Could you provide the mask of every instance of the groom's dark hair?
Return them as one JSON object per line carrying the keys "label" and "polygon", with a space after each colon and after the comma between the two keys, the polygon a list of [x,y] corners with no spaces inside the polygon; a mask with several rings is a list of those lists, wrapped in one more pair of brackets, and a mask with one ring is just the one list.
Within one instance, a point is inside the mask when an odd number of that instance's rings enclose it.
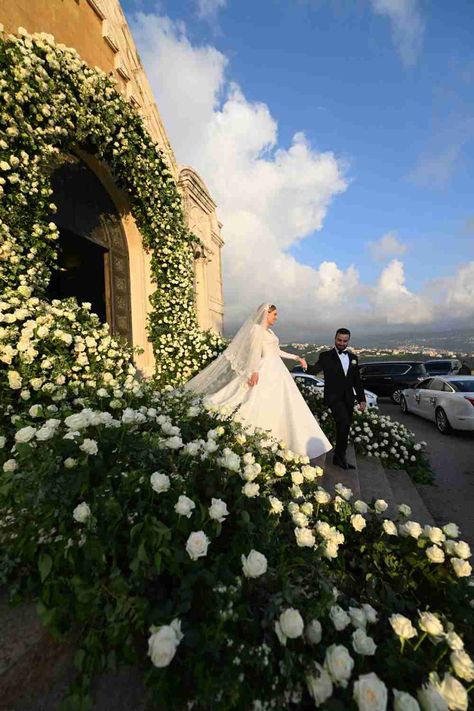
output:
{"label": "groom's dark hair", "polygon": [[351,333],[349,329],[345,328],[338,328],[335,335],[346,335],[350,337],[351,337]]}

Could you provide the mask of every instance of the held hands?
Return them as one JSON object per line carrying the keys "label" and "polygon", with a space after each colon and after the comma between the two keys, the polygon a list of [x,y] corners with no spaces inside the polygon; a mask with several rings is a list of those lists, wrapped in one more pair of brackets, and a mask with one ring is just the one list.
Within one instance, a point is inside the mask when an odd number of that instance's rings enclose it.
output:
{"label": "held hands", "polygon": [[367,404],[365,401],[361,401],[363,402],[359,402],[359,408],[361,412],[364,412],[366,410]]}
{"label": "held hands", "polygon": [[251,387],[255,386],[258,382],[259,380],[259,376],[258,372],[254,372],[248,380],[247,382],[250,387]]}
{"label": "held hands", "polygon": [[304,368],[302,369],[307,370],[308,366],[306,360],[303,358],[298,358],[300,365]]}

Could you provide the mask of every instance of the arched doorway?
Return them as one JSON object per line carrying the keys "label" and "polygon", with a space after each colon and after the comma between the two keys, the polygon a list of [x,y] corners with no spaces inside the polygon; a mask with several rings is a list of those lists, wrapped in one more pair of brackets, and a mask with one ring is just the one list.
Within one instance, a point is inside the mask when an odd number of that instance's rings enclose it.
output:
{"label": "arched doorway", "polygon": [[57,206],[57,212],[52,218],[59,228],[58,268],[53,275],[47,293],[49,298],[63,298],[74,296],[81,302],[91,302],[93,312],[104,322],[108,322],[113,333],[122,336],[132,343],[131,305],[129,263],[127,243],[117,210],[110,196],[97,176],[77,156],[67,155],[62,157],[61,165],[54,170],[51,177],[53,192],[52,200]]}

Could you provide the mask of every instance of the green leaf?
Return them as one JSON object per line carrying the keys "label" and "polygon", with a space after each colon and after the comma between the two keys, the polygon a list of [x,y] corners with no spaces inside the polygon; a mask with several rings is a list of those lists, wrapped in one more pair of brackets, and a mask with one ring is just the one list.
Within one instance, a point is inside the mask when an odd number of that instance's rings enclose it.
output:
{"label": "green leaf", "polygon": [[40,571],[41,582],[45,581],[49,575],[52,569],[53,562],[51,557],[47,554],[42,553],[39,557],[38,563],[39,573]]}

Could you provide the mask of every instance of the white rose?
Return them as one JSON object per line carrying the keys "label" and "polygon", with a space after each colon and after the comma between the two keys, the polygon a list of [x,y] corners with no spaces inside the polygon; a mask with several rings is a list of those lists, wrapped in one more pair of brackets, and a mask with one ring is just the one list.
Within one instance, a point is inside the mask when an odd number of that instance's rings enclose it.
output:
{"label": "white rose", "polygon": [[356,627],[365,629],[367,623],[367,619],[365,613],[363,609],[354,607],[349,607],[348,612],[351,619],[352,624]]}
{"label": "white rose", "polygon": [[327,540],[324,545],[323,553],[325,557],[330,558],[336,558],[338,554],[338,550],[339,546],[337,542],[333,540]]}
{"label": "white rose", "polygon": [[175,512],[179,515],[184,517],[190,518],[194,509],[195,509],[196,505],[191,499],[184,495],[179,495],[178,501],[174,507]]}
{"label": "white rose", "polygon": [[346,487],[341,483],[337,483],[335,486],[335,489],[342,498],[348,501],[353,496],[353,492],[350,488]]}
{"label": "white rose", "polygon": [[29,415],[34,418],[38,417],[42,415],[42,406],[38,404],[34,405],[32,405],[29,409]]}
{"label": "white rose", "polygon": [[306,682],[309,694],[314,700],[316,707],[318,707],[331,697],[333,692],[333,687],[331,678],[327,671],[316,662],[315,666],[317,673],[316,675],[312,674],[306,676]]}
{"label": "white rose", "polygon": [[80,523],[85,523],[89,519],[91,515],[91,511],[87,503],[81,502],[73,511],[73,519]]}
{"label": "white rose", "polygon": [[354,651],[358,654],[367,656],[374,655],[377,646],[372,638],[366,634],[365,629],[359,628],[353,632],[352,637],[352,644]]}
{"label": "white rose", "polygon": [[442,543],[446,537],[441,528],[437,527],[433,527],[429,525],[425,525],[423,531],[424,535],[433,543],[438,544]]}
{"label": "white rose", "polygon": [[388,519],[385,519],[382,524],[384,531],[387,535],[398,536],[398,533],[397,528],[394,522]]}
{"label": "white rose", "polygon": [[216,520],[221,524],[229,514],[226,503],[220,499],[212,498],[211,505],[208,510],[211,519]]}
{"label": "white rose", "polygon": [[376,610],[369,604],[364,602],[361,606],[362,610],[363,609],[367,622],[371,624],[375,624],[378,620],[378,614]]}
{"label": "white rose", "polygon": [[444,629],[442,624],[438,617],[434,614],[429,612],[419,613],[419,622],[418,622],[420,629],[432,636],[440,636],[444,635]]}
{"label": "white rose", "polygon": [[347,687],[352,671],[354,665],[354,661],[350,655],[347,649],[344,645],[337,645],[333,644],[327,649],[324,664],[324,666],[330,675],[333,683],[344,688]]}
{"label": "white rose", "polygon": [[291,473],[291,479],[293,484],[298,485],[302,484],[304,480],[303,474],[298,471],[296,471]]}
{"label": "white rose", "polygon": [[398,510],[404,517],[408,518],[411,515],[412,511],[411,507],[409,505],[405,504],[401,504],[398,506]]}
{"label": "white rose", "polygon": [[301,527],[296,527],[294,531],[298,547],[314,547],[316,542],[313,532],[309,528]]}
{"label": "white rose", "polygon": [[313,644],[317,644],[321,641],[322,635],[322,628],[321,624],[318,619],[313,619],[310,623],[306,625],[305,632],[304,631],[305,637],[309,643]]}
{"label": "white rose", "polygon": [[468,543],[464,541],[457,541],[454,545],[452,549],[453,553],[451,554],[456,557],[462,559],[467,559],[471,556],[471,552],[470,547]]}
{"label": "white rose", "polygon": [[281,477],[286,473],[286,468],[284,464],[280,462],[277,462],[274,467],[274,472],[276,476]]}
{"label": "white rose", "polygon": [[366,526],[366,522],[362,515],[358,514],[353,514],[351,517],[351,523],[354,529],[358,532],[362,531]]}
{"label": "white rose", "polygon": [[471,575],[472,570],[471,566],[468,561],[458,558],[451,558],[451,563],[454,569],[455,573],[457,577],[467,577]]}
{"label": "white rose", "polygon": [[302,527],[306,527],[307,526],[309,522],[307,516],[300,511],[296,511],[292,514],[292,518],[293,522],[296,526]]}
{"label": "white rose", "polygon": [[420,707],[416,699],[407,692],[396,690],[398,689],[393,689],[394,699],[393,711],[420,711]]}
{"label": "white rose", "polygon": [[412,521],[407,521],[407,522],[399,526],[399,531],[402,536],[410,536],[416,539],[418,539],[422,532],[422,528],[419,523]]}
{"label": "white rose", "polygon": [[98,452],[98,448],[97,443],[95,440],[86,438],[80,446],[79,448],[87,454],[90,455],[96,455]]}
{"label": "white rose", "polygon": [[260,485],[253,482],[247,482],[242,488],[242,493],[246,496],[250,498],[252,498],[258,496],[260,488],[259,486]]}
{"label": "white rose", "polygon": [[446,642],[450,648],[455,651],[463,650],[464,646],[464,643],[460,636],[452,630],[446,634],[445,638]]}
{"label": "white rose", "polygon": [[89,420],[87,414],[83,412],[81,412],[69,416],[65,418],[64,422],[68,429],[73,430],[80,430],[88,426]]}
{"label": "white rose", "polygon": [[66,469],[70,469],[75,467],[77,463],[77,460],[73,458],[69,457],[64,460],[64,465]]}
{"label": "white rose", "polygon": [[8,374],[9,387],[12,389],[20,389],[22,385],[22,379],[20,375],[17,371],[9,371]]}
{"label": "white rose", "polygon": [[154,666],[160,668],[168,666],[175,655],[178,646],[183,636],[180,630],[180,621],[176,619],[169,625],[164,625],[151,635],[148,641],[148,653]]}
{"label": "white rose", "polygon": [[309,482],[313,482],[319,474],[319,469],[318,467],[314,467],[307,464],[302,467],[302,474],[305,480]]}
{"label": "white rose", "polygon": [[318,504],[326,504],[330,502],[331,500],[331,496],[328,492],[323,489],[319,489],[314,493],[314,498]]}
{"label": "white rose", "polygon": [[429,547],[425,550],[426,555],[430,561],[436,563],[440,563],[444,562],[445,558],[444,552],[438,545],[434,545]]}
{"label": "white rose", "polygon": [[[469,702],[467,692],[463,685],[449,673],[445,673],[443,680],[436,686],[447,704],[449,709],[464,711],[467,711]],[[435,676],[433,674],[429,676]]]}
{"label": "white rose", "polygon": [[16,470],[18,466],[18,465],[15,459],[10,459],[6,461],[5,461],[3,465],[3,471],[6,472],[12,472]]}
{"label": "white rose", "polygon": [[348,613],[342,609],[339,605],[335,605],[330,608],[329,615],[332,622],[334,626],[337,631],[341,631],[345,629],[350,623],[351,619]]}
{"label": "white rose", "polygon": [[5,447],[6,441],[6,437],[4,436],[0,436],[0,449],[3,449]]}
{"label": "white rose", "polygon": [[387,687],[374,672],[361,675],[354,685],[353,696],[359,711],[385,711],[387,707],[387,697],[388,699]]}
{"label": "white rose", "polygon": [[178,449],[182,447],[183,443],[181,437],[177,436],[172,436],[167,439],[166,438],[165,445],[166,447],[172,449]]}
{"label": "white rose", "polygon": [[423,711],[449,711],[449,708],[446,702],[435,685],[430,681],[424,685],[417,693],[419,704]]}
{"label": "white rose", "polygon": [[17,431],[15,435],[15,441],[18,443],[26,443],[30,441],[34,436],[36,432],[36,428],[30,426],[26,426]]}
{"label": "white rose", "polygon": [[376,513],[383,513],[388,507],[388,505],[386,501],[382,499],[377,499],[374,504],[374,506]]}
{"label": "white rose", "polygon": [[312,503],[310,502],[305,502],[300,506],[301,510],[305,515],[310,516],[313,514],[314,508]]}
{"label": "white rose", "polygon": [[280,615],[279,619],[275,624],[275,630],[282,644],[286,644],[286,638],[294,639],[302,635],[304,627],[304,622],[298,610],[293,608],[288,608]]}
{"label": "white rose", "polygon": [[453,651],[450,656],[450,661],[456,676],[469,682],[474,681],[474,664],[472,659],[462,648],[461,650]]}
{"label": "white rose", "polygon": [[157,493],[162,493],[168,491],[171,483],[169,478],[166,474],[159,472],[154,472],[150,478],[150,483],[153,490]]}
{"label": "white rose", "polygon": [[388,619],[396,635],[403,640],[409,639],[417,635],[417,631],[412,624],[410,620],[406,617],[400,614],[394,614]]}
{"label": "white rose", "polygon": [[271,505],[270,513],[275,514],[281,514],[284,509],[283,503],[276,497],[272,496],[269,497],[270,507]]}
{"label": "white rose", "polygon": [[252,549],[247,557],[243,555],[241,556],[242,568],[245,577],[250,578],[256,578],[264,574],[267,570],[268,565],[266,557],[261,553],[253,549]]}
{"label": "white rose", "polygon": [[442,529],[446,536],[450,538],[457,538],[460,534],[460,530],[456,524],[454,523],[447,523]]}
{"label": "white rose", "polygon": [[244,464],[254,464],[255,462],[255,458],[253,454],[249,452],[247,452],[242,457]]}
{"label": "white rose", "polygon": [[365,514],[368,512],[369,508],[367,504],[364,501],[358,500],[354,502],[354,508],[357,513],[361,514]]}
{"label": "white rose", "polygon": [[208,548],[210,542],[209,540],[203,531],[197,531],[190,534],[186,543],[186,550],[191,559],[194,561],[201,557],[206,556]]}

